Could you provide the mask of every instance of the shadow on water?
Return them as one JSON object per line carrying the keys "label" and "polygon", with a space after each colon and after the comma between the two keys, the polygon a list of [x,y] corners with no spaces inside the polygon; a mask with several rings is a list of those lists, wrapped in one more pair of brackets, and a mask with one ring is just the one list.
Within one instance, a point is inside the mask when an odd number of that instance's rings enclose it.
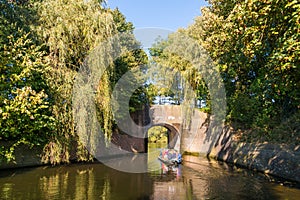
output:
{"label": "shadow on water", "polygon": [[153,154],[152,158],[148,158],[149,169],[149,173],[127,173],[118,171],[99,163],[91,164],[72,164],[63,166],[30,168],[0,171],[0,199],[105,199],[110,200],[135,199],[140,200],[145,199],[243,199],[297,199],[300,195],[300,190],[296,188],[286,187],[270,182],[262,175],[245,170],[240,169],[203,158],[188,156],[184,157],[184,164],[177,167],[167,167],[158,161]]}
{"label": "shadow on water", "polygon": [[190,184],[192,188],[192,199],[196,199],[200,196],[209,199],[281,199],[279,195],[274,192],[274,188],[272,188],[272,184],[266,183],[266,180],[260,179],[256,176],[250,176],[242,170],[241,171],[233,170],[230,166],[226,165],[221,165],[217,162],[202,163],[202,161],[198,158],[192,157],[188,157],[184,163],[185,167],[183,172],[183,176],[186,180],[186,182]]}

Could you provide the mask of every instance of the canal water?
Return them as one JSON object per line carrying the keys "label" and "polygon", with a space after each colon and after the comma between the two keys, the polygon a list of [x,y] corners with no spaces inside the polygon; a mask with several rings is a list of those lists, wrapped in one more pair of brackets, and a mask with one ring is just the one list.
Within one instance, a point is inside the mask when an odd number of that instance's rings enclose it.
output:
{"label": "canal water", "polygon": [[169,168],[165,166],[157,160],[158,149],[154,149],[149,152],[148,157],[148,173],[129,173],[121,172],[106,166],[100,163],[86,164],[73,164],[53,167],[48,166],[0,171],[0,199],[24,199],[28,200],[39,199],[82,199],[123,200],[142,200],[153,199],[157,200],[224,199],[270,199],[274,200],[279,199],[293,200],[300,199],[300,190],[286,182],[280,183],[265,175],[246,170],[241,169],[222,163],[204,158],[189,156],[184,156],[184,163],[178,167]]}

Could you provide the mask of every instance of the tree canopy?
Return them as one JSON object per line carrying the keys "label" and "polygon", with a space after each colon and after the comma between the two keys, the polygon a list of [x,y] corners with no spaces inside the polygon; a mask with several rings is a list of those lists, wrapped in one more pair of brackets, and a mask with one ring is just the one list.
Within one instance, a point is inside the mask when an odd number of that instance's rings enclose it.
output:
{"label": "tree canopy", "polygon": [[[134,72],[127,83],[133,85],[137,82],[142,82],[141,86],[136,89],[130,100],[130,112],[140,109],[157,95],[173,96],[177,103],[189,95],[195,95],[196,99],[206,101],[205,111],[211,112],[214,95],[210,88],[212,84],[218,84],[214,79],[217,71],[207,71],[195,70],[191,61],[199,55],[209,55],[209,60],[216,66],[226,87],[227,111],[227,123],[232,126],[243,140],[262,142],[300,143],[300,29],[300,3],[296,0],[209,0],[210,5],[202,9],[202,15],[195,18],[194,23],[185,29],[180,29],[165,40],[160,40],[149,50],[152,58],[149,64],[157,82],[144,81],[144,72],[148,70],[145,66],[149,62],[146,53],[141,49],[141,45],[133,36],[134,27],[118,9],[112,10],[104,5],[105,1],[61,0],[26,0],[22,1],[0,0],[0,153],[1,160],[13,161],[15,148],[20,145],[37,146],[43,149],[43,161],[52,163],[67,162],[71,159],[71,152],[76,152],[75,159],[86,160],[92,158],[78,139],[78,128],[74,124],[72,108],[74,80],[88,61],[88,56],[104,42],[120,33],[124,33],[120,46],[121,56],[115,58],[108,54],[105,58],[110,64],[94,86],[95,101],[97,108],[97,116],[105,138],[109,142],[115,126],[113,118],[112,93],[119,80],[129,71]],[[197,43],[193,46],[180,42],[183,34]],[[207,64],[208,57],[197,61],[201,66]],[[191,53],[192,58],[183,58],[184,53]],[[188,86],[193,90],[194,94],[188,94]],[[121,111],[122,106],[118,104],[117,110]],[[171,50],[177,49],[178,55]]]}
{"label": "tree canopy", "polygon": [[[300,48],[299,40],[300,36],[300,5],[299,1],[253,0],[242,1],[238,0],[209,0],[210,6],[202,8],[202,16],[196,17],[193,24],[184,30],[179,30],[179,32],[185,31],[203,47],[209,52],[210,56],[219,70],[226,88],[228,108],[227,121],[238,131],[251,133],[244,135],[246,139],[257,141],[265,141],[299,143],[299,132],[300,128],[299,117],[300,94],[299,90],[300,82],[299,56]],[[161,49],[166,44],[172,42],[170,38],[166,41],[162,41],[154,47],[153,54],[158,62],[165,62],[170,59],[174,62],[182,60],[170,55],[166,55]],[[201,75],[194,75],[189,80],[193,86],[196,82],[197,87],[201,86]],[[186,64],[179,63],[180,69],[186,72],[190,71]]]}
{"label": "tree canopy", "polygon": [[[89,54],[102,42],[120,32],[132,32],[134,28],[132,23],[128,22],[119,10],[112,10],[103,6],[103,1],[94,0],[88,1],[77,0],[65,1],[61,0],[55,1],[1,1],[0,21],[0,47],[1,51],[0,56],[1,74],[0,85],[1,89],[0,102],[0,125],[1,129],[0,140],[6,144],[1,146],[0,153],[2,159],[12,160],[15,147],[23,143],[32,146],[40,146],[44,149],[43,161],[52,163],[69,162],[71,151],[77,152],[75,159],[80,160],[91,159],[80,142],[74,124],[72,112],[72,93],[75,77]],[[139,48],[139,43],[132,37],[127,45],[136,45],[136,51],[131,51],[114,61],[101,78],[97,90],[98,95],[95,101],[99,109],[98,116],[105,135],[109,141],[113,128],[113,123],[110,102],[112,87],[125,72],[146,62],[145,54]]]}

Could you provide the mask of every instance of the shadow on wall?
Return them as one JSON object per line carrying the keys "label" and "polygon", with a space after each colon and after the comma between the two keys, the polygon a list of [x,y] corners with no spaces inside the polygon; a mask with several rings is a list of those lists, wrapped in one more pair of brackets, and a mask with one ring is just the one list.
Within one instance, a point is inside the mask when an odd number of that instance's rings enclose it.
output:
{"label": "shadow on wall", "polygon": [[300,145],[297,146],[293,145],[281,145],[265,143],[249,143],[237,142],[232,139],[232,131],[227,125],[223,130],[214,147],[210,153],[209,156],[220,160],[235,164],[239,166],[244,167],[262,172],[268,174],[283,178],[288,180],[295,181],[300,183]]}

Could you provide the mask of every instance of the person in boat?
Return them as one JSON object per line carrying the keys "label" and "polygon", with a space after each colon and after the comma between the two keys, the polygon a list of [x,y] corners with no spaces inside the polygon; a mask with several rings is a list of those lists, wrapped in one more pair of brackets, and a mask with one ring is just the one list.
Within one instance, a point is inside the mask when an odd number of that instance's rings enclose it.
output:
{"label": "person in boat", "polygon": [[160,154],[159,158],[163,161],[175,164],[180,164],[182,162],[182,158],[181,154],[177,151],[173,149],[163,149],[160,153]]}

